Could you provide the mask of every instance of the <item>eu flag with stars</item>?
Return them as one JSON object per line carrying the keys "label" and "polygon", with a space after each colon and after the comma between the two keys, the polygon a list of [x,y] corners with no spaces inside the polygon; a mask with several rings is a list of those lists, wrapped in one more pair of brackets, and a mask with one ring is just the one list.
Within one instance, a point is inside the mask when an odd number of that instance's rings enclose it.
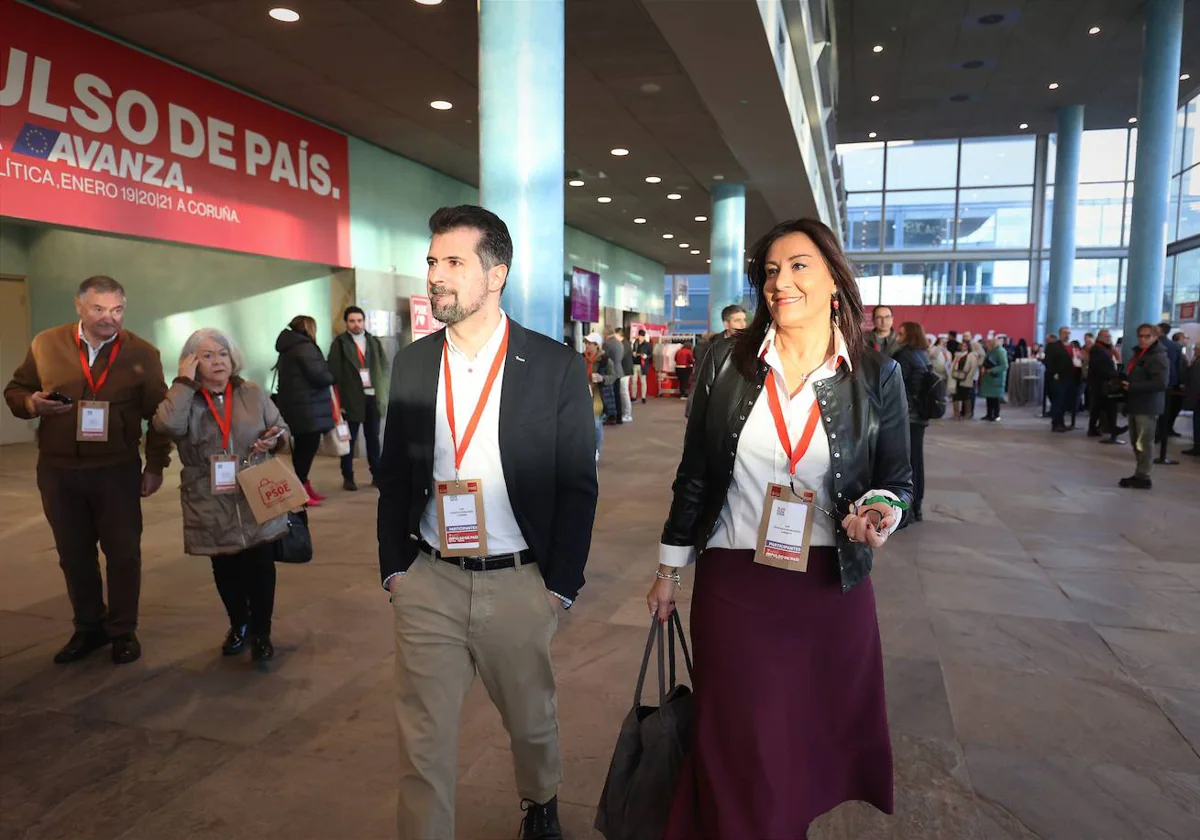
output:
{"label": "eu flag with stars", "polygon": [[48,158],[61,132],[58,130],[47,128],[30,123],[26,123],[22,128],[13,145],[12,149],[14,153],[30,156],[44,160]]}

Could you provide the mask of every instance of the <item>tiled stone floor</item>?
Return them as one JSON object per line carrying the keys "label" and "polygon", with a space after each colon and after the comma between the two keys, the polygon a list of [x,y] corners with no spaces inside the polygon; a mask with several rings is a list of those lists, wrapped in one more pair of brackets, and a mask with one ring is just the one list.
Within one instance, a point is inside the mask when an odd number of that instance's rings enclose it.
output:
{"label": "tiled stone floor", "polygon": [[[898,534],[878,560],[875,581],[884,643],[898,785],[895,818],[848,804],[817,823],[815,839],[1126,840],[1200,837],[1200,567],[1193,496],[1200,490],[1200,461],[1155,471],[1153,492],[1119,490],[1115,480],[1132,472],[1128,448],[1099,446],[1079,433],[1052,437],[1030,410],[1009,408],[1001,425],[943,422],[928,433],[927,522]],[[392,835],[396,757],[390,683],[390,613],[374,572],[374,492],[340,493],[312,516],[318,559],[308,567],[280,567],[275,639],[281,656],[268,670],[218,656],[224,620],[206,560],[182,556],[175,477],[147,504],[141,662],[117,669],[101,654],[73,667],[54,667],[49,658],[69,634],[69,606],[33,483],[34,452],[17,446],[0,450],[0,840],[381,839]],[[564,617],[556,648],[566,779],[562,794],[564,822],[571,838],[596,837],[589,827],[619,723],[628,706],[647,619],[643,602],[681,438],[682,404],[664,401],[638,408],[635,424],[608,431],[589,583],[577,607]],[[506,741],[497,715],[477,686],[464,713],[460,750],[459,833],[462,838],[511,838],[519,820]],[[320,487],[337,487],[335,464],[323,459],[316,473]]]}

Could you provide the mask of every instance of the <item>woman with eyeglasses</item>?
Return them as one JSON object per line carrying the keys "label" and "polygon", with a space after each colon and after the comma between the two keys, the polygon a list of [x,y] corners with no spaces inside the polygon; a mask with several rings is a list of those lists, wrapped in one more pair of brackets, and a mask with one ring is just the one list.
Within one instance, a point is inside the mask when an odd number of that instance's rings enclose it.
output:
{"label": "woman with eyeglasses", "polygon": [[693,405],[648,607],[661,623],[674,609],[681,567],[697,563],[690,629],[695,653],[694,687],[698,704],[694,742],[672,802],[666,840],[802,838],[813,819],[847,800],[863,800],[889,814],[892,809],[892,762],[884,695],[883,662],[870,573],[874,552],[888,541],[912,500],[908,404],[898,363],[867,347],[862,334],[862,307],[854,272],[830,229],[817,220],[801,219],[780,224],[760,239],[749,254],[749,277],[761,303],[747,330],[714,343],[695,379]]}

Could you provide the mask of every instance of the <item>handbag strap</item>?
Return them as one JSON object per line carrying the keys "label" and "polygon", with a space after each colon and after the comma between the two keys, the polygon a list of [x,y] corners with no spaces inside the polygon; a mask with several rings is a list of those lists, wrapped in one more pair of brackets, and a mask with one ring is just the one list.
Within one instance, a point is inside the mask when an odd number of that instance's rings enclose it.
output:
{"label": "handbag strap", "polygon": [[644,684],[649,664],[649,660],[653,649],[656,637],[656,630],[661,634],[661,630],[656,620],[652,619],[651,625],[635,691],[634,704],[635,708],[640,706]]}
{"label": "handbag strap", "polygon": [[[689,681],[693,681],[693,665],[684,630],[677,610],[674,610],[667,624],[667,638],[664,640],[663,625],[653,618],[652,621],[635,691],[634,706],[641,707],[644,684],[649,667],[651,654],[657,646],[657,659],[659,694],[660,705],[665,704],[667,693],[675,688],[677,684],[675,645],[677,639],[683,655]],[[666,655],[668,647],[670,652],[669,677],[669,685],[666,659]]]}

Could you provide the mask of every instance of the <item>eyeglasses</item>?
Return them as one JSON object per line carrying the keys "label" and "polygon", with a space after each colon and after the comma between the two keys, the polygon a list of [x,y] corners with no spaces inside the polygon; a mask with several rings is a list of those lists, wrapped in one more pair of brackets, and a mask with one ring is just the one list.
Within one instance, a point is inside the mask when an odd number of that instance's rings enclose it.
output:
{"label": "eyeglasses", "polygon": [[1153,338],[1153,334],[1149,333],[1139,333],[1137,337],[1141,339]]}

